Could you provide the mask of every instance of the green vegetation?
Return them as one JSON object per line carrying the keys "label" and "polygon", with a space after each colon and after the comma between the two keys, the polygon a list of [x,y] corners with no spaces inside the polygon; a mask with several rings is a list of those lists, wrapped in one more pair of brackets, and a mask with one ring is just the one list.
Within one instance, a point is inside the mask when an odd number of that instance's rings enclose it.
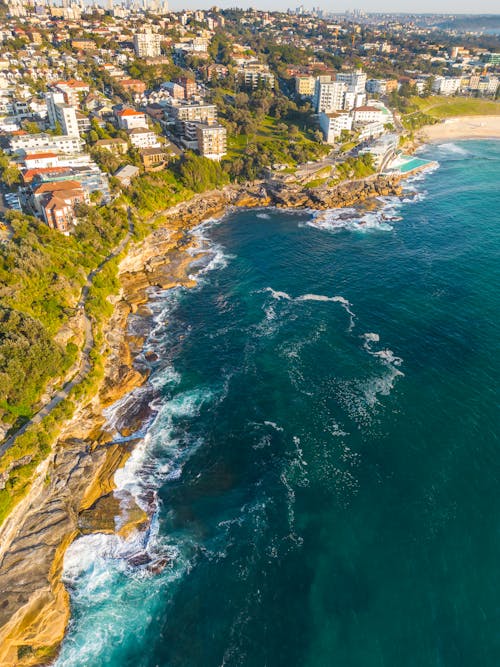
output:
{"label": "green vegetation", "polygon": [[64,346],[57,342],[55,336],[72,314],[88,272],[100,263],[125,233],[127,225],[126,214],[123,206],[113,205],[98,210],[90,207],[80,207],[80,222],[72,236],[64,236],[34,218],[17,213],[10,213],[8,217],[13,230],[12,238],[0,246],[0,295],[2,302],[0,317],[0,418],[9,424],[17,424],[20,417],[30,417],[47,382],[63,376],[75,360],[75,346],[73,340]]}
{"label": "green vegetation", "polygon": [[412,94],[412,90],[406,95],[402,95],[395,92],[391,93],[390,100],[391,105],[400,111],[402,124],[405,129],[412,132],[425,126],[434,124],[443,119],[456,116],[479,115],[500,115],[500,102],[476,98],[453,97],[437,96],[419,97]]}
{"label": "green vegetation", "polygon": [[411,102],[417,107],[420,112],[427,114],[437,119],[442,119],[455,116],[478,115],[500,115],[500,102],[478,98],[451,97],[435,96],[434,97],[422,98],[415,97],[411,98]]}
{"label": "green vegetation", "polygon": [[254,130],[251,134],[244,134],[228,137],[228,154],[224,161],[232,178],[241,181],[254,179],[261,175],[262,170],[275,164],[285,164],[293,167],[298,164],[317,159],[327,154],[330,148],[310,138],[307,132],[302,131],[295,125],[289,125],[267,115]]}
{"label": "green vegetation", "polygon": [[337,167],[338,181],[342,180],[356,178],[364,178],[375,173],[375,168],[373,162],[373,156],[369,153],[356,158],[352,157],[347,158],[344,162],[340,163]]}
{"label": "green vegetation", "polygon": [[2,457],[1,462],[0,473],[7,473],[7,478],[4,489],[0,489],[0,525],[12,509],[28,491],[32,481],[33,474],[36,468],[50,452],[51,445],[59,433],[64,421],[72,415],[75,407],[71,400],[67,400],[60,403],[40,424],[30,428],[23,434],[17,438],[14,444]]}
{"label": "green vegetation", "polygon": [[435,117],[417,110],[406,115],[401,117],[401,122],[404,128],[409,131],[412,132],[421,128],[427,125],[431,125],[437,123],[438,121]]}
{"label": "green vegetation", "polygon": [[204,157],[197,156],[193,153],[188,153],[181,162],[179,168],[180,176],[183,183],[188,189],[198,193],[223,186],[229,182],[229,178],[226,172],[224,172],[219,163]]}
{"label": "green vegetation", "polygon": [[20,182],[21,178],[20,172],[17,166],[11,163],[10,158],[2,151],[0,151],[0,180],[4,181],[9,187]]}
{"label": "green vegetation", "polygon": [[132,206],[136,208],[141,217],[145,217],[174,205],[189,198],[193,194],[191,190],[187,189],[178,175],[171,168],[160,172],[145,173],[134,179],[130,186],[126,191],[125,196]]}

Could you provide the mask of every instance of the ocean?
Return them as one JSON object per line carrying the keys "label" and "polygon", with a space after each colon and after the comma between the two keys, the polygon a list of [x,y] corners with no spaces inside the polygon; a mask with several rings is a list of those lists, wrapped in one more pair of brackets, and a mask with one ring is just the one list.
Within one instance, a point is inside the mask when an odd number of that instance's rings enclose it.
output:
{"label": "ocean", "polygon": [[144,333],[152,371],[150,381],[107,412],[111,425],[137,401],[149,401],[153,412],[129,461],[116,475],[117,493],[125,499],[131,495],[154,516],[148,531],[123,538],[113,535],[87,535],[77,540],[66,553],[64,579],[71,596],[72,618],[56,667],[330,667],[497,667],[500,663],[500,531],[498,382],[500,367],[500,141],[469,141],[426,147],[419,156],[439,162],[439,167],[407,181],[405,198],[386,198],[377,209],[357,208],[325,212],[268,210],[237,211],[194,230],[207,254],[193,266],[197,288],[151,292],[151,317],[133,317],[130,329]]}

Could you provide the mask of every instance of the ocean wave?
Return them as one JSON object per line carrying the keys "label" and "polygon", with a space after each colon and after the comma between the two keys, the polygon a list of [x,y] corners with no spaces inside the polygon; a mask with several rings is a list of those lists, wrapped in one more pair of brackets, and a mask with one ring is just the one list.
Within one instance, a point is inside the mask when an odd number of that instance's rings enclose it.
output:
{"label": "ocean wave", "polygon": [[269,213],[267,213],[261,212],[263,213],[258,213],[257,212],[256,217],[260,219],[269,220],[271,217]]}
{"label": "ocean wave", "polygon": [[[273,298],[278,301],[283,300],[293,302],[306,302],[310,301],[315,302],[328,302],[339,303],[344,310],[349,314],[350,320],[349,330],[351,330],[354,326],[356,316],[352,309],[351,303],[344,297],[338,295],[330,296],[315,294],[306,294],[293,297],[286,292],[282,291],[277,291],[270,287],[266,287],[261,291],[270,293]],[[273,310],[273,317],[276,317]]]}
{"label": "ocean wave", "polygon": [[401,358],[394,355],[391,349],[386,349],[375,351],[372,348],[372,344],[380,342],[380,334],[368,332],[363,334],[364,341],[363,346],[364,348],[371,356],[376,357],[390,365],[400,366],[404,362]]}
{"label": "ocean wave", "polygon": [[305,225],[311,227],[321,230],[333,232],[338,232],[344,230],[363,233],[374,231],[383,231],[387,232],[393,230],[393,226],[390,222],[396,222],[395,218],[389,215],[388,212],[382,209],[374,211],[365,211],[351,207],[340,209],[332,209],[315,213],[312,219],[306,222]]}
{"label": "ocean wave", "polygon": [[221,245],[213,241],[207,234],[210,229],[216,225],[221,223],[225,216],[218,218],[210,218],[201,223],[190,232],[191,237],[195,240],[195,245],[187,251],[194,256],[201,254],[204,255],[192,263],[195,268],[195,272],[188,277],[199,284],[203,283],[202,276],[215,270],[225,268],[234,256],[226,252],[225,248]]}
{"label": "ocean wave", "polygon": [[470,152],[462,146],[453,142],[445,142],[437,145],[437,149],[446,154],[457,155],[461,157],[465,157],[470,155]]}
{"label": "ocean wave", "polygon": [[[159,536],[157,491],[164,482],[179,477],[185,463],[202,443],[201,439],[178,427],[179,422],[192,419],[209,402],[221,400],[228,386],[224,382],[218,387],[198,387],[192,390],[180,392],[156,406],[156,414],[145,435],[133,449],[124,466],[118,469],[114,474],[115,498],[131,499],[151,517],[149,528],[145,530],[133,530],[126,538],[116,534],[92,534],[79,537],[67,550],[64,558],[63,579],[70,589],[73,606],[85,609],[78,622],[71,627],[56,665],[60,667],[71,667],[83,664],[98,664],[102,650],[116,644],[117,634],[125,627],[131,636],[140,636],[150,623],[151,608],[156,599],[161,599],[158,590],[149,590],[139,587],[141,599],[148,598],[148,614],[134,609],[135,603],[116,604],[116,595],[125,595],[125,601],[134,600],[134,581],[152,576],[151,587],[165,586],[161,580],[181,577],[189,566],[189,559],[182,554],[190,552],[189,544],[172,543],[168,536]],[[108,410],[108,420],[115,420],[115,412]],[[116,410],[126,407],[123,402]]]}

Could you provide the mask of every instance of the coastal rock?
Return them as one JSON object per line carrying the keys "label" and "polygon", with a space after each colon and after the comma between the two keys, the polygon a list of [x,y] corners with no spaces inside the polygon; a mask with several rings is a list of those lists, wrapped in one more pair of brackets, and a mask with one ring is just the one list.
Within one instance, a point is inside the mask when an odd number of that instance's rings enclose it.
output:
{"label": "coastal rock", "polygon": [[[102,410],[145,381],[148,370],[138,366],[131,351],[126,331],[129,316],[147,303],[149,289],[153,286],[190,285],[189,270],[196,244],[188,232],[202,220],[219,215],[230,206],[271,206],[318,209],[348,206],[375,196],[400,194],[401,188],[397,178],[379,176],[333,187],[310,188],[281,181],[261,182],[239,187],[232,186],[196,197],[156,216],[164,225],[154,231],[143,243],[132,245],[120,266],[121,295],[115,302],[115,311],[106,332],[104,348],[109,351],[105,367],[105,376],[98,393],[89,403],[80,407],[71,422],[64,428],[51,456],[41,466],[28,496],[22,500],[0,528],[0,664],[9,667],[45,664],[53,658],[63,637],[70,615],[68,595],[61,580],[64,553],[73,540],[84,532],[96,530],[118,530],[123,536],[132,530],[141,530],[148,524],[148,515],[130,500],[114,497],[114,473],[127,459],[135,442],[112,444],[113,435],[108,432]],[[129,423],[119,425],[123,433],[133,433],[149,412],[141,405]],[[156,499],[153,492],[139,500],[149,511],[155,511]],[[160,572],[167,562],[142,562],[145,556],[137,554],[142,564],[149,565],[151,573]]]}

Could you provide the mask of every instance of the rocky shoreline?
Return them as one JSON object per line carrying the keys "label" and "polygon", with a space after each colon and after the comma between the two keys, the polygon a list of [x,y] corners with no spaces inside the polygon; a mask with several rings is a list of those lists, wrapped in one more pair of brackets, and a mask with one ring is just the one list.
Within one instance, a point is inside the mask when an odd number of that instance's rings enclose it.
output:
{"label": "rocky shoreline", "polygon": [[[196,258],[196,245],[189,231],[207,218],[219,216],[232,207],[263,207],[327,209],[350,206],[375,197],[402,194],[400,179],[394,176],[376,176],[343,183],[333,188],[312,188],[279,180],[255,183],[244,186],[231,186],[195,197],[155,216],[161,225],[142,242],[131,247],[119,270],[121,293],[115,300],[114,313],[106,329],[105,338],[109,353],[106,360],[105,377],[97,394],[86,404],[81,406],[69,423],[65,425],[51,455],[41,465],[32,488],[0,528],[0,665],[38,665],[50,662],[56,655],[70,618],[69,596],[61,580],[64,553],[73,540],[83,533],[115,531],[115,516],[120,512],[120,534],[148,525],[148,517],[131,498],[125,507],[113,497],[115,471],[125,463],[137,440],[114,444],[102,411],[145,381],[149,375],[147,363],[137,363],[136,356],[142,346],[142,340],[127,330],[128,315],[146,309],[150,287],[170,288],[176,285],[193,286],[188,274],[190,265]],[[129,423],[120,425],[121,434],[133,433],[145,417],[139,409],[136,414],[126,415]]]}

